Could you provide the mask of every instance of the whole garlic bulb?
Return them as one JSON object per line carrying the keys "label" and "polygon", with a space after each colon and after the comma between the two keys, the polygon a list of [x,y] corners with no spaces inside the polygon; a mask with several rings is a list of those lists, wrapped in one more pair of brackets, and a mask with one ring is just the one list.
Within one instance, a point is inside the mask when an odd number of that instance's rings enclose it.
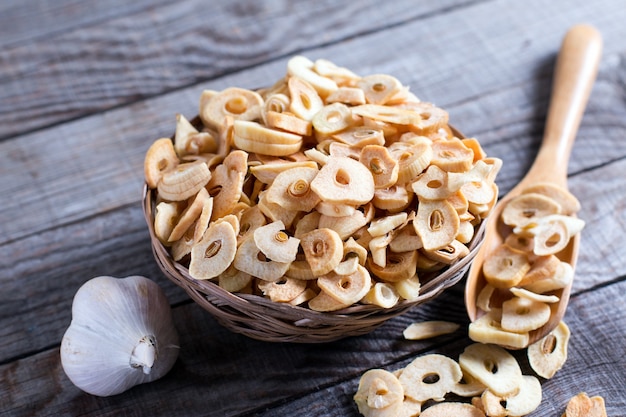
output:
{"label": "whole garlic bulb", "polygon": [[63,368],[72,383],[85,392],[99,396],[108,396],[121,393],[136,385],[153,381],[165,375],[176,361],[179,351],[179,338],[171,317],[171,308],[161,288],[150,279],[140,276],[120,278],[102,276],[89,279],[75,294],[72,307],[72,320],[62,339],[60,355]]}

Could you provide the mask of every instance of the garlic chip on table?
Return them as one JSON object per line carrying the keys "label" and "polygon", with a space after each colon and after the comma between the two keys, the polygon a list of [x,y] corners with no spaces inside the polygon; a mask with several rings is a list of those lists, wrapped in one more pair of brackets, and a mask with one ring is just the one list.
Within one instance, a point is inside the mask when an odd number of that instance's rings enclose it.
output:
{"label": "garlic chip on table", "polygon": [[170,306],[160,287],[153,281],[140,275],[121,278],[101,276],[91,279],[81,286],[75,295],[72,307],[72,320],[62,339],[60,353],[63,369],[73,384],[87,393],[98,396],[109,396],[119,394],[137,385],[153,381],[162,377],[171,369],[179,354],[179,337],[172,320]]}

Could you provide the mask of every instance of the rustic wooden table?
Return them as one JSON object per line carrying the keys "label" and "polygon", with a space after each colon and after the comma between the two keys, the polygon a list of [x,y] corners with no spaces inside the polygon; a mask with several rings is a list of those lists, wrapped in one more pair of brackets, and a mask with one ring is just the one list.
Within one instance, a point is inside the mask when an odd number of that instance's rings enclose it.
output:
{"label": "rustic wooden table", "polygon": [[[605,41],[597,79],[573,149],[569,169],[569,187],[582,203],[580,215],[586,222],[571,300],[565,319],[572,331],[568,361],[552,380],[542,380],[543,400],[533,416],[560,416],[569,398],[582,391],[604,397],[609,416],[626,415],[626,220],[626,24],[626,4],[621,0],[528,0],[448,0],[437,2],[395,1],[181,1],[5,0],[0,6],[0,193],[4,196],[0,211],[0,414],[9,416],[54,415],[358,416],[352,397],[362,373],[371,368],[398,369],[424,353],[441,353],[456,358],[469,343],[462,281],[433,301],[391,320],[368,335],[315,345],[264,343],[227,331],[160,272],[153,258],[141,205],[144,153],[152,141],[173,131],[175,113],[195,115],[200,91],[230,86],[259,87],[283,75],[287,58],[295,54],[328,59],[363,74],[392,73],[421,97],[449,110],[452,123],[465,133],[478,138],[488,154],[505,161],[497,181],[503,195],[526,173],[541,141],[556,52],[568,27],[584,21],[598,27]],[[70,322],[72,297],[82,283],[98,275],[126,276],[138,274],[150,277],[162,287],[172,305],[175,323],[181,335],[180,357],[166,377],[110,398],[93,397],[77,389],[64,374],[59,357],[60,340]],[[402,331],[411,322],[432,319],[455,321],[463,326],[454,334],[420,342],[403,340]]]}

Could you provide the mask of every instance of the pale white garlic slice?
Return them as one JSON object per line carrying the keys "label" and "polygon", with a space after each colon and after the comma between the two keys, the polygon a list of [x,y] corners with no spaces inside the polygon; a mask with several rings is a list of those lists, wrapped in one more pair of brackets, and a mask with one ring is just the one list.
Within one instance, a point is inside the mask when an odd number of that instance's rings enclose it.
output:
{"label": "pale white garlic slice", "polygon": [[101,276],[89,280],[79,288],[74,298],[72,308],[72,320],[62,339],[60,352],[62,367],[72,383],[85,392],[98,396],[109,396],[121,393],[136,385],[153,381],[165,375],[174,365],[179,353],[179,338],[172,319],[170,306],[162,290],[153,280],[140,276],[121,278]]}

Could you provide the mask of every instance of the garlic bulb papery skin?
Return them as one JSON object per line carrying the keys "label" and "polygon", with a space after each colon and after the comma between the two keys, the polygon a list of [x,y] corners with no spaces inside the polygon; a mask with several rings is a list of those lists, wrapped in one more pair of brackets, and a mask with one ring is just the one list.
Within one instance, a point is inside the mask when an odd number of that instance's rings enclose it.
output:
{"label": "garlic bulb papery skin", "polygon": [[131,276],[124,278],[102,276],[91,279],[81,286],[74,297],[72,308],[72,320],[63,337],[60,351],[62,367],[72,383],[85,392],[98,396],[109,396],[121,393],[136,385],[153,381],[165,375],[174,365],[179,353],[179,338],[172,319],[170,306],[161,288],[150,279],[140,276]]}

